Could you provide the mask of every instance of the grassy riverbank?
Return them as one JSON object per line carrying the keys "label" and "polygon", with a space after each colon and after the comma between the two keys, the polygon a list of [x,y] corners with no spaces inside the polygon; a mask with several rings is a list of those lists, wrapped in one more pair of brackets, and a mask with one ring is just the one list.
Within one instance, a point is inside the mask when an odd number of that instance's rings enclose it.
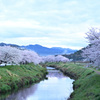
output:
{"label": "grassy riverbank", "polygon": [[81,64],[65,63],[66,64],[62,63],[47,63],[48,66],[52,66],[59,69],[64,73],[69,76],[75,79],[74,84],[73,82],[74,86],[74,91],[71,95],[71,96],[70,100],[100,100],[100,74],[99,74],[93,69],[86,68],[82,65]]}
{"label": "grassy riverbank", "polygon": [[15,65],[0,67],[0,94],[10,92],[8,91],[16,90],[27,85],[38,82],[39,81],[45,77],[46,73],[46,69],[38,65],[30,64],[26,64],[28,65]]}

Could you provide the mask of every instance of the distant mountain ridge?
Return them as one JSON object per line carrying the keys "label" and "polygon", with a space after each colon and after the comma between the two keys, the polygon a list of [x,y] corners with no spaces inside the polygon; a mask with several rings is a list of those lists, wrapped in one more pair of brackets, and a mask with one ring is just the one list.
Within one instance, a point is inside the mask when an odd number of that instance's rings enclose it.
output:
{"label": "distant mountain ridge", "polygon": [[14,44],[12,44],[0,43],[0,46],[10,46],[19,48],[24,49],[26,49],[34,51],[40,55],[43,56],[52,55],[65,54],[70,54],[75,52],[78,50],[75,50],[68,48],[54,47],[50,48],[42,46],[38,44],[33,45],[21,46]]}
{"label": "distant mountain ridge", "polygon": [[21,47],[29,50],[32,50],[36,52],[40,55],[42,56],[51,55],[65,54],[75,53],[74,52],[78,50],[74,50],[67,48],[54,47],[50,48],[46,47],[36,44],[34,45],[23,46]]}
{"label": "distant mountain ridge", "polygon": [[13,44],[1,43],[0,42],[0,46],[8,46],[17,47],[21,47],[19,45]]}

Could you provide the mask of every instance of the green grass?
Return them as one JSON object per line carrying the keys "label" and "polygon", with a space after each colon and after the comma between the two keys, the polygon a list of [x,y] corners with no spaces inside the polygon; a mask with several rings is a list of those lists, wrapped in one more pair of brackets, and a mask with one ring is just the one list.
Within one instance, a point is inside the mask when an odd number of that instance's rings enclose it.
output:
{"label": "green grass", "polygon": [[45,77],[46,73],[46,69],[38,65],[30,64],[26,64],[28,65],[15,65],[0,67],[0,94],[2,93],[6,93],[13,90],[16,90],[22,87],[30,84],[35,83],[44,78],[42,77]]}
{"label": "green grass", "polygon": [[46,65],[51,66],[53,66],[59,69],[65,73],[66,74],[70,76],[75,79],[74,84],[73,82],[74,86],[74,91],[71,95],[71,96],[70,100],[100,100],[100,76],[99,74],[95,72],[95,70],[91,68],[92,69],[86,68],[84,68],[84,66],[80,64],[68,63],[49,63]]}

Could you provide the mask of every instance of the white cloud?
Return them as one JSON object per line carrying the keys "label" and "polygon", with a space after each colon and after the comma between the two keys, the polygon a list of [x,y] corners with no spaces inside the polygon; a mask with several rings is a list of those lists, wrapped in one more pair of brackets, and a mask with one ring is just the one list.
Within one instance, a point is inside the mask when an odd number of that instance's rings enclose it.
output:
{"label": "white cloud", "polygon": [[79,48],[83,46],[87,45],[85,38],[85,34],[88,30],[88,28],[93,27],[100,27],[100,13],[99,15],[100,9],[99,10],[100,1],[98,0],[93,1],[89,0],[84,0],[84,2],[80,0],[66,0],[68,1],[62,0],[0,0],[0,10],[1,8],[0,15],[0,32],[1,42],[11,42],[21,44],[32,44],[37,43],[51,47],[52,46],[59,46],[66,47]]}
{"label": "white cloud", "polygon": [[36,21],[32,20],[19,19],[16,21],[9,20],[5,21],[0,21],[0,27],[13,27],[11,28],[15,27],[18,28],[16,27],[23,28],[39,28],[39,25],[40,23]]}
{"label": "white cloud", "polygon": [[[61,47],[66,48],[79,49],[83,47],[82,43],[83,45],[83,41],[79,40],[78,42],[76,39],[76,41],[72,39],[65,39],[63,40],[60,38],[57,39],[49,37],[17,37],[15,38],[7,38],[3,39],[5,38],[0,38],[1,42],[5,41],[5,43],[11,43],[21,45],[37,44],[40,44],[44,46],[51,47]],[[81,44],[81,46],[77,45],[80,44]],[[85,43],[84,47],[86,45]],[[73,44],[75,45],[72,45]]]}

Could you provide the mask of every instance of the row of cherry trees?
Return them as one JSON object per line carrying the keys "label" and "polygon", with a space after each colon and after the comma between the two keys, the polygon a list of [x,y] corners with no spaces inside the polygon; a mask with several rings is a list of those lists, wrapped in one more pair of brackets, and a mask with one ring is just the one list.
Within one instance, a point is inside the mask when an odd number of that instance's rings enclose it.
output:
{"label": "row of cherry trees", "polygon": [[86,58],[89,62],[90,60],[90,63],[94,64],[96,66],[100,67],[100,29],[96,28],[92,28],[88,31],[90,32],[85,33],[87,34],[87,37],[86,37],[88,40],[90,44],[88,47],[87,46],[85,50],[83,50],[83,54],[82,54],[84,58]]}
{"label": "row of cherry trees", "polygon": [[29,63],[34,62],[32,63],[38,64],[39,63],[41,58],[38,56],[38,54],[33,51],[25,50],[21,50],[14,47],[6,46],[1,46],[0,49],[0,62],[3,63],[18,64],[23,63],[21,64]]}
{"label": "row of cherry trees", "polygon": [[9,64],[7,63],[12,64],[23,64],[32,63],[36,64],[48,62],[65,62],[69,61],[68,58],[66,58],[60,55],[56,56],[50,56],[40,57],[36,52],[28,50],[21,50],[17,48],[9,46],[1,46],[0,49],[0,63],[3,64],[1,63]]}
{"label": "row of cherry trees", "polygon": [[69,59],[61,55],[53,56],[55,55],[51,55],[43,57],[42,58],[43,63],[48,62],[69,62]]}

